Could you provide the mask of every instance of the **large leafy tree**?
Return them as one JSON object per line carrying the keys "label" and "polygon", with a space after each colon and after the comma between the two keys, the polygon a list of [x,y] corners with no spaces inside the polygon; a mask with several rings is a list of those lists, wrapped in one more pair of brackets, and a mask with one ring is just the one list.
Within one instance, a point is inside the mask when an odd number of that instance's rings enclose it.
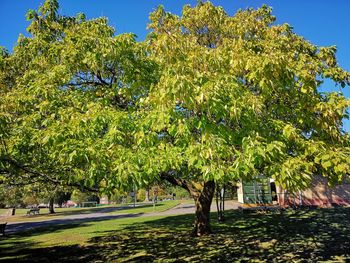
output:
{"label": "large leafy tree", "polygon": [[[128,158],[124,148],[128,149],[133,142],[132,137],[133,127],[132,116],[137,100],[146,93],[149,85],[153,80],[153,64],[148,60],[142,43],[136,43],[134,34],[124,34],[115,36],[113,28],[109,26],[106,18],[86,20],[84,14],[79,14],[75,17],[66,17],[58,14],[58,1],[48,0],[36,11],[30,10],[26,16],[31,22],[28,30],[30,37],[20,36],[12,54],[3,50],[0,59],[0,138],[1,142],[0,155],[0,171],[4,183],[15,184],[39,183],[55,185],[72,186],[84,190],[98,191],[102,187],[107,190],[115,187],[110,175],[114,175],[114,162],[121,163]],[[124,180],[124,186],[131,180]]]}
{"label": "large leafy tree", "polygon": [[211,232],[209,215],[216,182],[243,179],[252,179],[261,174],[274,178],[282,187],[292,190],[306,188],[315,174],[326,176],[331,184],[341,182],[350,172],[349,157],[349,135],[342,130],[342,120],[347,117],[348,100],[340,93],[320,93],[319,88],[325,78],[342,87],[349,85],[350,74],[337,65],[334,47],[317,47],[294,33],[290,25],[276,25],[270,8],[247,9],[230,16],[220,7],[202,1],[195,7],[185,6],[181,16],[170,14],[160,7],[150,15],[150,33],[145,42],[136,42],[133,34],[116,35],[104,17],[87,21],[82,13],[72,18],[57,14],[57,1],[47,0],[38,12],[30,11],[27,16],[32,22],[28,29],[32,37],[20,37],[12,55],[2,51],[0,62],[0,126],[1,130],[0,169],[4,181],[21,180],[37,180],[71,186],[99,189],[110,192],[115,188],[125,188],[133,184],[147,185],[153,181],[164,180],[188,190],[196,204],[195,235],[202,235]]}
{"label": "large leafy tree", "polygon": [[181,17],[167,12],[161,7],[151,14],[149,27],[152,31],[148,37],[149,52],[161,70],[159,82],[153,86],[145,103],[144,132],[145,142],[140,143],[140,149],[146,148],[147,154],[145,161],[151,171],[156,169],[161,178],[187,189],[196,201],[196,216],[195,230],[198,235],[210,232],[209,213],[215,182],[228,180],[251,179],[260,174],[273,178],[284,188],[292,190],[307,188],[314,174],[326,176],[333,185],[349,175],[349,135],[342,130],[342,120],[348,117],[347,110],[350,104],[341,92],[320,93],[319,88],[326,78],[340,87],[349,86],[350,75],[337,64],[334,47],[317,47],[292,31],[292,27],[287,24],[277,25],[269,7],[264,6],[257,10],[249,9],[237,12],[234,16],[230,16],[220,7],[216,7],[208,2],[200,2],[196,7],[184,6]]}

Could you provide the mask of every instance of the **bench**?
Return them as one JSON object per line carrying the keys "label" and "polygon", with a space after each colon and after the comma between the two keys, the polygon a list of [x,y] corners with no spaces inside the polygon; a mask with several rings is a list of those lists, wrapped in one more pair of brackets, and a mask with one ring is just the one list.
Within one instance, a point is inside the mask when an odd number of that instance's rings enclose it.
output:
{"label": "bench", "polygon": [[27,210],[27,215],[32,215],[30,214],[35,215],[40,213],[40,208],[34,208],[30,209],[28,212]]}
{"label": "bench", "polygon": [[0,223],[0,234],[1,232],[4,237],[5,234],[5,230],[7,223],[7,222],[3,223]]}

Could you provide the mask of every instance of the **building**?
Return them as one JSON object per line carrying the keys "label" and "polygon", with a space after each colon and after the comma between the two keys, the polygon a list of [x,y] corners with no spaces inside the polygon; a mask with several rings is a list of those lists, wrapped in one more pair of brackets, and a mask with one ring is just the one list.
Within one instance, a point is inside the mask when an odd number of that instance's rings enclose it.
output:
{"label": "building", "polygon": [[289,205],[293,204],[298,205],[312,205],[323,206],[346,205],[350,205],[350,181],[344,181],[343,183],[333,187],[328,186],[328,182],[326,178],[321,176],[316,176],[313,180],[310,188],[299,192],[292,194],[285,190],[280,187],[277,187],[278,199],[278,203],[281,205]]}
{"label": "building", "polygon": [[345,181],[341,184],[334,187],[329,187],[326,178],[321,176],[315,176],[309,189],[292,193],[275,184],[274,180],[272,179],[261,177],[252,181],[241,181],[238,185],[237,191],[238,201],[243,204],[278,204],[282,206],[297,205],[310,205],[323,206],[346,205],[350,205],[350,181]]}
{"label": "building", "polygon": [[269,204],[273,203],[272,196],[272,191],[271,186],[270,179],[265,177],[261,177],[257,179],[250,181],[240,181],[237,185],[237,193],[238,201],[243,204]]}

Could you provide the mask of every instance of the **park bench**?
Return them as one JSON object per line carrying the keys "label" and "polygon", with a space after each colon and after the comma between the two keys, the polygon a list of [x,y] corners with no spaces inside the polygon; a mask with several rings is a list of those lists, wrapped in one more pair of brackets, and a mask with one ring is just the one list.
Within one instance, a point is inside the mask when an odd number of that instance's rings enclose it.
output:
{"label": "park bench", "polygon": [[30,214],[35,215],[40,213],[40,208],[34,208],[30,209],[28,212],[27,210],[27,215],[32,215]]}
{"label": "park bench", "polygon": [[1,232],[4,237],[5,234],[5,230],[7,223],[7,222],[3,223],[0,223],[0,234]]}

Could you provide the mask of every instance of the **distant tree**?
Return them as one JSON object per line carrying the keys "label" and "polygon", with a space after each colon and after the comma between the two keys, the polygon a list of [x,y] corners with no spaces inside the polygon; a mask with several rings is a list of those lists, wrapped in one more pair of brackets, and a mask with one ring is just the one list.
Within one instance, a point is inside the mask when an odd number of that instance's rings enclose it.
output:
{"label": "distant tree", "polygon": [[176,200],[177,199],[187,199],[191,198],[191,197],[188,191],[182,188],[178,187],[174,187],[169,189],[170,190],[169,193],[173,194]]}
{"label": "distant tree", "polygon": [[116,189],[112,192],[110,192],[109,197],[109,199],[111,202],[122,203],[125,198],[126,198],[127,194],[127,192],[118,190],[119,189]]}
{"label": "distant tree", "polygon": [[81,192],[76,190],[75,192],[74,190],[71,196],[71,200],[77,204],[81,206],[81,205],[83,202],[87,202],[89,197],[88,193]]}
{"label": "distant tree", "polygon": [[48,203],[49,212],[50,214],[54,214],[55,212],[54,205],[57,204],[60,206],[58,207],[62,207],[62,204],[70,199],[71,195],[71,193],[69,192],[65,192],[68,190],[56,185],[54,189],[53,189],[50,187],[49,187],[45,189],[41,189],[42,194],[43,192],[45,203]]}
{"label": "distant tree", "polygon": [[137,201],[145,201],[146,197],[146,190],[144,189],[139,189],[137,192]]}
{"label": "distant tree", "polygon": [[23,191],[22,191],[16,187],[7,186],[5,187],[0,187],[0,203],[2,207],[8,206],[9,207],[21,207],[25,205],[24,200]]}
{"label": "distant tree", "polygon": [[69,200],[70,200],[71,194],[70,192],[58,191],[60,192],[57,192],[54,198],[54,202],[58,204],[60,208],[63,204]]}
{"label": "distant tree", "polygon": [[98,196],[95,195],[88,192],[82,192],[78,190],[74,190],[71,196],[71,200],[75,202],[76,203],[81,206],[83,202],[95,202],[99,203],[99,199]]}

